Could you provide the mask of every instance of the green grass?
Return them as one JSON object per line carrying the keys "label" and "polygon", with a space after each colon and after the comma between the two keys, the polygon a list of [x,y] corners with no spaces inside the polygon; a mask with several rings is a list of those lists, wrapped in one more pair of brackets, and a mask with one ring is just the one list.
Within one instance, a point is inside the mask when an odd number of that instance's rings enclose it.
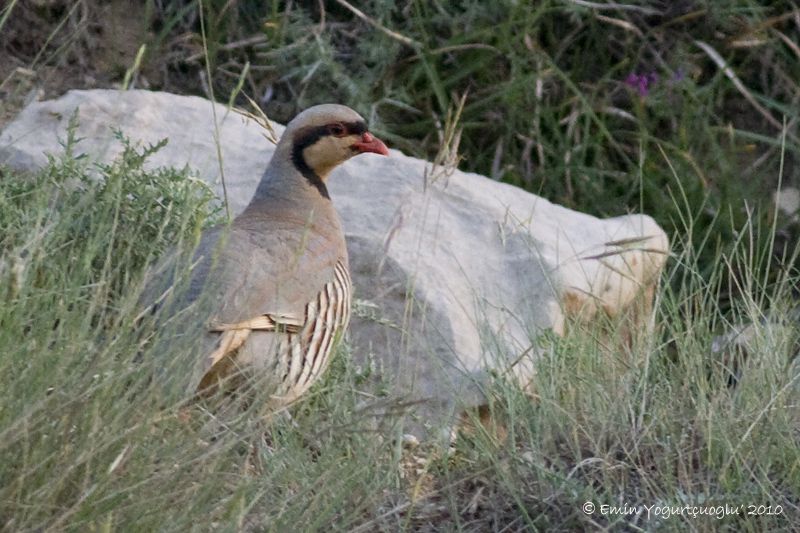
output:
{"label": "green grass", "polygon": [[[68,87],[125,85],[204,95],[243,105],[250,94],[273,119],[285,121],[300,109],[322,101],[339,101],[360,110],[394,147],[433,159],[444,140],[460,139],[461,168],[491,175],[573,208],[603,216],[635,211],[653,215],[669,233],[674,251],[657,294],[653,328],[625,343],[620,324],[574,325],[564,339],[547,338],[530,396],[500,380],[490,390],[492,412],[509,433],[505,441],[482,429],[461,436],[451,451],[430,444],[408,451],[399,444],[401,419],[375,416],[386,399],[368,399],[361,360],[344,345],[324,381],[285,418],[265,428],[252,409],[226,419],[201,408],[185,409],[192,342],[173,341],[181,323],[164,332],[136,319],[144,267],[172,245],[188,244],[222,215],[204,187],[188,179],[189,170],[143,170],[150,149],[127,145],[122,159],[100,169],[72,154],[76,139],[65,139],[66,155],[33,176],[0,170],[0,528],[10,531],[221,530],[508,530],[791,530],[800,519],[799,372],[797,360],[797,223],[771,208],[771,193],[781,184],[798,184],[800,61],[795,8],[791,1],[664,2],[655,15],[638,9],[656,4],[640,2],[601,11],[572,1],[512,2],[358,2],[366,20],[338,0],[304,5],[257,1],[145,2],[139,30],[130,34],[109,29],[116,15],[93,0],[36,4],[11,0],[0,13],[0,118],[10,116],[39,87],[52,97]],[[739,516],[648,518],[641,506],[726,505],[739,509]],[[747,323],[754,328],[749,348],[718,347],[720,335]],[[625,82],[630,75],[657,75],[644,94]],[[640,515],[602,515],[602,504],[638,507]],[[779,506],[780,514],[748,516],[749,505]],[[581,508],[588,500],[599,509],[589,516]],[[447,120],[463,100],[457,125]]]}
{"label": "green grass", "polygon": [[[71,155],[75,140],[66,142],[66,154],[34,177],[4,171],[0,186],[4,232],[2,270],[4,294],[0,317],[0,522],[7,531],[226,530],[407,530],[431,528],[450,530],[572,530],[602,526],[682,531],[689,527],[738,531],[788,530],[800,517],[800,448],[797,441],[800,369],[793,359],[798,338],[791,311],[794,275],[772,280],[754,252],[763,248],[744,238],[731,255],[718,255],[709,278],[700,275],[691,235],[675,243],[677,254],[657,296],[654,329],[623,343],[619,323],[572,326],[566,338],[547,337],[530,396],[500,380],[489,390],[491,412],[509,433],[504,441],[482,427],[464,434],[449,451],[430,443],[409,451],[399,446],[400,419],[395,415],[374,416],[387,400],[365,396],[364,375],[345,346],[324,381],[285,418],[266,426],[258,419],[256,404],[241,413],[224,417],[201,406],[185,407],[193,346],[136,319],[144,265],[168,245],[195,242],[198,230],[219,216],[204,187],[188,179],[187,171],[142,170],[149,150],[128,146],[117,162],[96,169]],[[643,505],[663,512],[664,506],[727,506],[742,513],[722,519],[684,516],[647,519]],[[753,323],[757,333],[746,352],[736,349],[713,350],[714,335],[737,323]],[[731,268],[749,289],[720,308],[718,293]],[[602,504],[639,507],[639,516],[601,515]],[[747,516],[748,506],[772,506],[773,515]],[[592,516],[581,511],[587,500],[598,507]]]}

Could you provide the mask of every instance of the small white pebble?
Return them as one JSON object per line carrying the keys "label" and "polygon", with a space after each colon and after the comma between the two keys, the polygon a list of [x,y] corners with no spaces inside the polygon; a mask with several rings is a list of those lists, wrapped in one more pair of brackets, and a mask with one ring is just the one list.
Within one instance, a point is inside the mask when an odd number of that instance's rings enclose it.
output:
{"label": "small white pebble", "polygon": [[778,209],[787,215],[794,215],[800,208],[800,191],[791,187],[785,187],[774,194],[774,200]]}
{"label": "small white pebble", "polygon": [[402,443],[404,448],[416,448],[419,444],[419,439],[412,434],[404,434],[402,437]]}
{"label": "small white pebble", "polygon": [[534,455],[532,451],[527,451],[523,453],[522,452],[521,457],[525,462],[530,463],[534,463],[535,461]]}

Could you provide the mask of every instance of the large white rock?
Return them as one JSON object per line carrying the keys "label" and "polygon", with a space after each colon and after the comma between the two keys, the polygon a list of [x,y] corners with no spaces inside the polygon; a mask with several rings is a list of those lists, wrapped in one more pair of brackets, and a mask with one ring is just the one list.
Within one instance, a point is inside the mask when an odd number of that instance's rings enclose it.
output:
{"label": "large white rock", "polygon": [[[423,417],[453,413],[455,406],[482,404],[481,388],[489,371],[516,376],[524,386],[531,376],[537,355],[536,338],[548,329],[562,335],[567,317],[590,321],[600,311],[614,316],[624,311],[638,295],[652,288],[665,262],[669,242],[663,230],[647,215],[631,215],[603,220],[565,208],[514,187],[478,175],[459,171],[431,180],[431,164],[393,150],[389,158],[365,154],[346,163],[331,175],[328,187],[345,226],[358,304],[349,335],[355,354],[364,364],[374,361],[377,375],[393,394],[409,400],[425,400],[417,413]],[[220,167],[224,173],[231,210],[236,215],[247,203],[274,149],[265,139],[259,126],[217,104],[215,118],[210,101],[150,91],[72,91],[56,100],[30,104],[0,136],[0,163],[30,170],[44,165],[47,153],[58,154],[69,116],[79,108],[79,150],[105,162],[121,150],[111,131],[120,128],[126,136],[149,144],[168,137],[170,144],[152,158],[151,165],[191,166],[221,192]],[[217,154],[217,139],[223,156],[221,166]]]}

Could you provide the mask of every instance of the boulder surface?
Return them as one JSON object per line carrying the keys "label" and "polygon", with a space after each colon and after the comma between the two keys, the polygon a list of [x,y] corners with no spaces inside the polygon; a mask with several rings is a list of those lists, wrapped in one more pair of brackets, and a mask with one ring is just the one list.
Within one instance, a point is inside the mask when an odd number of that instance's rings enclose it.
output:
{"label": "boulder surface", "polygon": [[[431,163],[392,150],[390,158],[364,154],[342,165],[329,177],[329,190],[345,226],[357,303],[348,338],[358,363],[373,366],[373,376],[389,394],[417,404],[417,415],[428,422],[452,415],[457,408],[484,404],[483,386],[491,373],[512,376],[524,387],[531,378],[539,352],[536,339],[548,330],[561,336],[569,319],[588,321],[600,314],[621,315],[641,294],[650,295],[667,258],[668,240],[664,231],[647,215],[630,215],[603,220],[556,205],[540,197],[477,174],[434,168]],[[223,106],[201,98],[146,91],[72,91],[55,100],[31,103],[0,135],[0,164],[30,171],[46,164],[46,154],[59,155],[70,115],[78,108],[78,150],[99,161],[109,161],[122,150],[112,134],[116,128],[135,141],[151,144],[168,137],[170,143],[150,159],[150,166],[190,166],[222,195],[222,174],[232,215],[245,208],[273,151],[260,126]]]}

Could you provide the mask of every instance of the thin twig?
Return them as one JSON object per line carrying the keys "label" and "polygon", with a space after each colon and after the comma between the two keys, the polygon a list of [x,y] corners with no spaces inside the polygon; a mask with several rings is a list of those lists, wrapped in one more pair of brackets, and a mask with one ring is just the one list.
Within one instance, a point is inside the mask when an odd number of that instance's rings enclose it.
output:
{"label": "thin twig", "polygon": [[[263,36],[258,35],[252,37],[224,44],[219,47],[218,50],[223,51],[229,51],[248,46],[253,46],[267,42],[267,38]],[[199,52],[187,57],[185,61],[189,62],[196,61],[204,56],[205,52]]]}
{"label": "thin twig", "polygon": [[401,42],[406,45],[416,49],[420,48],[421,44],[417,41],[394,31],[384,26],[375,20],[369,17],[364,13],[345,0],[335,0],[341,5],[350,11],[359,18],[363,20],[392,38]]}

